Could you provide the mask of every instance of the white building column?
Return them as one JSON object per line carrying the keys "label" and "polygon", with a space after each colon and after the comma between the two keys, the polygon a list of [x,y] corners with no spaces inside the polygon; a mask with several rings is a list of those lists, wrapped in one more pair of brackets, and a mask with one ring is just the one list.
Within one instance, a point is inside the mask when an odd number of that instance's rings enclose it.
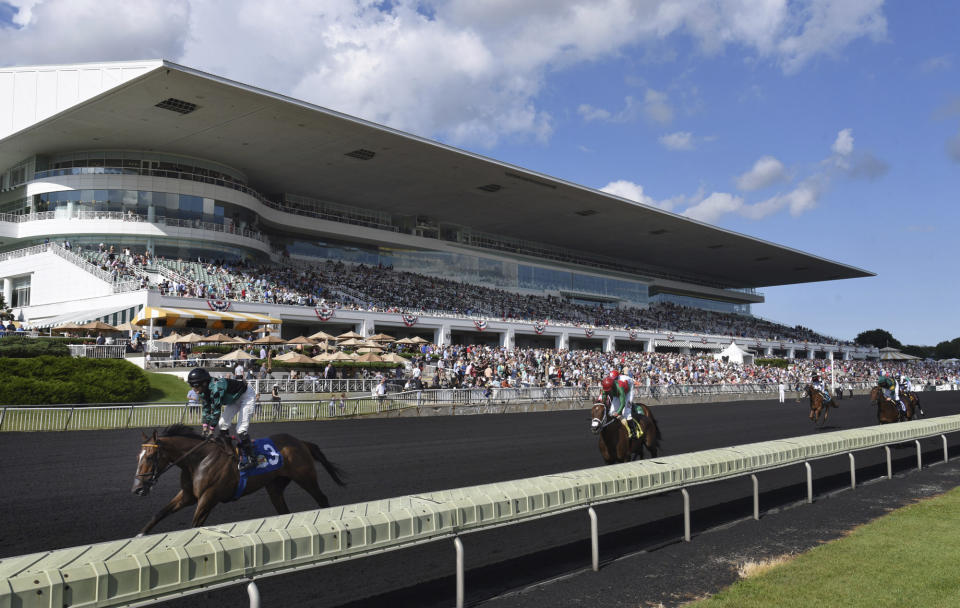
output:
{"label": "white building column", "polygon": [[816,352],[815,348],[809,348],[809,346],[806,352],[806,358],[809,360],[813,360],[815,357],[815,352]]}
{"label": "white building column", "polygon": [[773,357],[773,347],[769,347],[769,346],[764,348],[764,356],[767,357]]}
{"label": "white building column", "polygon": [[364,338],[368,337],[374,334],[375,323],[373,319],[366,318],[362,321],[361,326],[359,332]]}
{"label": "white building column", "polygon": [[440,346],[445,346],[451,344],[451,326],[448,324],[444,324],[434,331],[434,343]]}
{"label": "white building column", "polygon": [[842,353],[842,360],[845,361],[850,361],[852,358],[852,354],[850,350],[843,350]]}
{"label": "white building column", "polygon": [[794,359],[796,356],[796,350],[794,347],[790,347],[788,348],[787,349],[787,358]]}
{"label": "white building column", "polygon": [[564,331],[556,339],[556,348],[559,350],[569,350],[569,332]]}
{"label": "white building column", "polygon": [[500,334],[500,346],[506,349],[513,349],[515,345],[515,331],[513,328],[509,328]]}
{"label": "white building column", "polygon": [[604,351],[609,353],[616,352],[616,335],[612,334],[606,338],[604,344]]}
{"label": "white building column", "polygon": [[655,351],[655,343],[654,339],[648,339],[646,342],[644,350],[649,353],[654,353]]}
{"label": "white building column", "polygon": [[9,308],[12,307],[12,286],[13,282],[11,278],[3,278],[3,297],[7,307]]}

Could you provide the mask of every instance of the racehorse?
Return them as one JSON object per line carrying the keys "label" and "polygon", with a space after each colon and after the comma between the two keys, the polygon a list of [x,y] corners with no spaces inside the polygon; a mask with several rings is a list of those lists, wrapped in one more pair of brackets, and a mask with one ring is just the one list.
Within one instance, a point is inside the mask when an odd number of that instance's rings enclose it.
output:
{"label": "racehorse", "polygon": [[823,421],[821,425],[825,425],[829,415],[829,407],[838,408],[834,398],[826,402],[822,393],[808,384],[804,390],[804,396],[808,396],[810,400],[810,412],[809,416],[810,420],[817,424],[821,413],[823,414]]}
{"label": "racehorse", "polygon": [[[877,413],[878,423],[883,424],[901,421],[901,409],[897,403],[883,395],[881,388],[878,386],[874,386],[870,393],[870,403],[877,403]],[[902,418],[906,420],[913,420],[918,413],[922,415],[923,411],[920,407],[918,398],[912,393],[908,393],[905,397],[906,412]]]}
{"label": "racehorse", "polygon": [[[240,479],[237,467],[236,451],[219,440],[207,440],[186,425],[176,424],[150,436],[143,433],[144,442],[139,453],[137,471],[132,491],[139,496],[147,496],[153,486],[164,472],[173,466],[181,468],[179,493],[148,522],[139,535],[147,534],[162,518],[196,503],[192,527],[202,526],[217,503],[232,501]],[[292,480],[313,497],[321,508],[329,506],[329,501],[319,487],[314,460],[320,463],[334,481],[341,486],[345,485],[340,469],[326,458],[317,445],[296,438],[287,434],[275,434],[270,437],[283,459],[282,466],[278,470],[248,477],[243,497],[265,487],[273,505],[280,515],[290,512],[283,495],[286,487]]]}
{"label": "racehorse", "polygon": [[908,419],[912,420],[921,416],[925,416],[925,413],[922,408],[917,393],[910,391],[903,391],[901,395],[907,407],[907,411]]}
{"label": "racehorse", "polygon": [[636,404],[635,408],[646,418],[634,418],[640,423],[643,434],[641,438],[637,439],[629,437],[627,430],[619,418],[609,415],[608,408],[604,402],[600,401],[594,404],[591,411],[591,429],[593,433],[600,435],[599,448],[604,461],[609,464],[626,462],[638,457],[642,460],[644,446],[649,451],[651,457],[657,457],[659,448],[659,442],[662,437],[652,412],[645,404]]}

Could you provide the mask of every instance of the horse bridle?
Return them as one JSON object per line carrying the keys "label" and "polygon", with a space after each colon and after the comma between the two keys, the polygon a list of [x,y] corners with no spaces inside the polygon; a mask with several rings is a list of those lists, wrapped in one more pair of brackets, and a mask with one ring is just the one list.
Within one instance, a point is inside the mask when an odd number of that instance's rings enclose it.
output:
{"label": "horse bridle", "polygon": [[598,421],[599,425],[595,431],[593,431],[595,435],[600,432],[607,426],[608,426],[617,420],[616,417],[609,416],[609,413],[605,404],[604,405],[604,413],[601,419],[594,417],[591,421]]}
{"label": "horse bridle", "polygon": [[206,443],[206,441],[201,441],[178,458],[168,463],[163,469],[159,469],[159,451],[160,447],[159,443],[149,443],[141,444],[141,448],[146,448],[151,447],[155,449],[150,457],[150,460],[152,465],[150,473],[139,473],[135,476],[140,479],[143,484],[149,488],[153,486],[159,480],[160,476],[172,467],[176,465],[193,452]]}

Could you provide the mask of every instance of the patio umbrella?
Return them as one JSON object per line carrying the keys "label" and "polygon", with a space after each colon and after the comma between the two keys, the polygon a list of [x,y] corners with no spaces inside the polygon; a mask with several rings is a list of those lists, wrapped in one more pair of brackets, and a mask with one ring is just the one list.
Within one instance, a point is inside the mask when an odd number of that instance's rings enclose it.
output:
{"label": "patio umbrella", "polygon": [[230,336],[226,335],[222,333],[218,333],[213,335],[205,337],[204,342],[215,342],[220,343],[229,342],[233,342],[234,338]]}
{"label": "patio umbrella", "polygon": [[379,347],[375,347],[365,346],[357,350],[358,353],[379,353],[383,351],[383,349]]}
{"label": "patio umbrella", "polygon": [[332,361],[352,361],[356,359],[354,357],[346,353],[338,352],[330,355],[329,360]]}
{"label": "patio umbrella", "polygon": [[414,336],[416,337],[411,338],[411,344],[424,344],[429,342],[429,341],[419,336]]}
{"label": "patio umbrella", "polygon": [[231,343],[242,344],[246,345],[252,343],[248,340],[240,336],[234,336],[230,341]]}
{"label": "patio umbrella", "polygon": [[312,358],[314,361],[321,362],[327,362],[331,360],[331,354],[327,353],[322,353]]}
{"label": "patio umbrella", "polygon": [[190,333],[177,339],[176,342],[181,343],[188,343],[195,344],[206,340],[205,337],[195,333]]}
{"label": "patio umbrella", "polygon": [[51,329],[52,332],[61,333],[67,333],[82,330],[81,326],[73,322],[69,322],[58,326]]}
{"label": "patio umbrella", "polygon": [[97,320],[79,326],[81,329],[93,331],[118,331],[116,327],[99,320]]}
{"label": "patio umbrella", "polygon": [[318,331],[318,332],[307,337],[313,340],[320,341],[335,340],[335,337],[322,331]]}
{"label": "patio umbrella", "polygon": [[354,338],[350,338],[340,342],[338,346],[358,346],[365,345],[365,341],[361,339]]}
{"label": "patio umbrella", "polygon": [[355,359],[356,362],[380,362],[383,360],[379,356],[373,353],[367,353],[360,356]]}
{"label": "patio umbrella", "polygon": [[116,326],[117,331],[134,331],[139,329],[139,327],[135,327],[128,321]]}
{"label": "patio umbrella", "polygon": [[288,342],[283,339],[273,335],[267,335],[252,342],[255,344],[285,344]]}
{"label": "patio umbrella", "polygon": [[398,344],[409,345],[416,343],[409,338],[403,338],[397,341],[394,343]]}
{"label": "patio umbrella", "polygon": [[310,338],[302,336],[297,337],[287,341],[287,344],[291,344],[296,345],[296,344],[305,345],[311,345],[311,346],[315,344],[314,340]]}
{"label": "patio umbrella", "polygon": [[167,336],[155,341],[165,343],[175,343],[180,340],[181,336],[175,332]]}
{"label": "patio umbrella", "polygon": [[339,335],[335,338],[338,340],[347,340],[352,338],[355,339],[361,339],[364,337],[359,334],[353,331],[349,331]]}
{"label": "patio umbrella", "polygon": [[238,349],[218,358],[218,360],[224,361],[245,360],[252,360],[257,358],[250,354]]}
{"label": "patio umbrella", "polygon": [[398,363],[406,363],[407,361],[406,359],[394,353],[390,353],[381,356],[381,360],[385,362]]}
{"label": "patio umbrella", "polygon": [[379,342],[392,342],[396,340],[393,337],[383,333],[379,333],[374,335],[367,338],[368,341]]}
{"label": "patio umbrella", "polygon": [[287,363],[301,364],[304,363],[315,364],[316,362],[312,358],[297,352],[291,352],[274,359],[277,361],[283,361]]}

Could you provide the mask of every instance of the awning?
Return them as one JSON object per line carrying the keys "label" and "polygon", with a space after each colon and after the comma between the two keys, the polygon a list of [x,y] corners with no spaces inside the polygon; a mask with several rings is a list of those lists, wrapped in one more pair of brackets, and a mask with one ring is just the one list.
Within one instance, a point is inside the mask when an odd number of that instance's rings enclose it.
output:
{"label": "awning", "polygon": [[58,326],[71,322],[82,324],[99,320],[112,325],[117,325],[133,318],[140,306],[128,307],[119,307],[115,306],[69,312],[30,323],[34,329],[44,329]]}
{"label": "awning", "polygon": [[209,310],[162,307],[144,307],[132,322],[132,324],[142,326],[154,325],[160,327],[190,327],[214,329],[224,329],[251,330],[261,325],[276,324],[281,324],[282,320],[261,314]]}

